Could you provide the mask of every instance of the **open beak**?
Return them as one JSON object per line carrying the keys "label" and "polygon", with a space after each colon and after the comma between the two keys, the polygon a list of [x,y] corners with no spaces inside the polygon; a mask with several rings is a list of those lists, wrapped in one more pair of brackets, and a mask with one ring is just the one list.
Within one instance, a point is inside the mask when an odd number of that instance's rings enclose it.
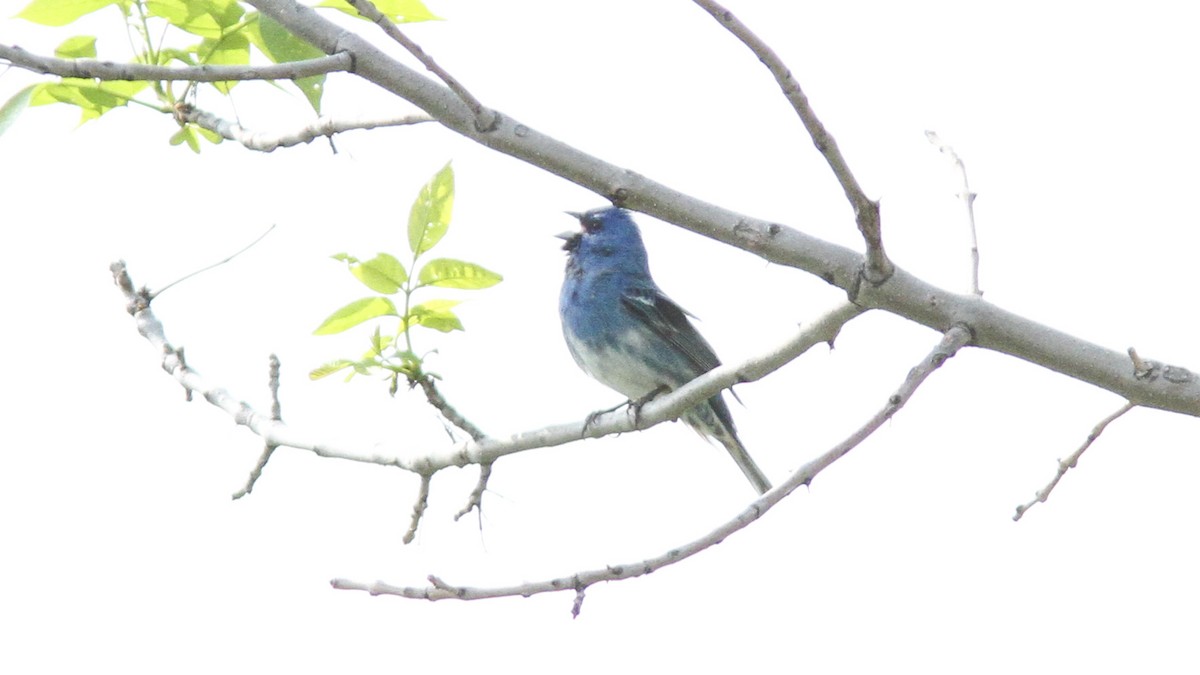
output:
{"label": "open beak", "polygon": [[[575,245],[582,234],[578,231],[564,231],[554,236],[565,241],[563,248],[565,250],[571,250]],[[578,212],[565,211],[566,214],[571,216],[582,222],[583,214]]]}

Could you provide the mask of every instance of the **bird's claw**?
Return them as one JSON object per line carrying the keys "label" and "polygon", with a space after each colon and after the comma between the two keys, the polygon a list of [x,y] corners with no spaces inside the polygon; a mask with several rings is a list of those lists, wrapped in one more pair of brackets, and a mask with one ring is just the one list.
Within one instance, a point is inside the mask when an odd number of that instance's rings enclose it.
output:
{"label": "bird's claw", "polygon": [[583,426],[583,432],[586,433],[589,428],[593,425],[598,418],[606,414],[614,412],[627,406],[633,417],[635,429],[640,425],[640,414],[642,407],[658,396],[670,390],[667,385],[660,385],[660,386],[641,397],[637,399],[631,399],[610,408],[594,411],[586,416]]}
{"label": "bird's claw", "polygon": [[658,396],[670,390],[667,385],[659,385],[658,387],[638,399],[628,401],[627,404],[633,416],[635,429],[640,426],[640,415],[642,407]]}

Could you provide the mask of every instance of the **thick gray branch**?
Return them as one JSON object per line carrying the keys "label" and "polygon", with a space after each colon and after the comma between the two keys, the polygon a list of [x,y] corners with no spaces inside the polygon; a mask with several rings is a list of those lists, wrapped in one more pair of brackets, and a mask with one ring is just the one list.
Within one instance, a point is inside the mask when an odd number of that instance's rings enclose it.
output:
{"label": "thick gray branch", "polygon": [[501,114],[494,131],[477,133],[471,111],[450,89],[399,63],[362,38],[321,17],[317,13],[290,0],[248,0],[251,4],[284,25],[290,31],[328,53],[349,52],[355,56],[356,73],[420,107],[447,127],[492,149],[522,160],[607,197],[614,202],[673,223],[681,227],[761,256],[771,262],[804,270],[852,293],[859,306],[882,309],[941,332],[960,322],[972,327],[974,345],[1008,354],[1111,391],[1136,404],[1200,417],[1200,382],[1187,370],[1171,366],[1172,377],[1136,377],[1128,357],[1001,309],[981,299],[945,291],[897,268],[894,275],[878,287],[859,282],[865,259],[857,252],[822,240],[786,226],[750,217],[700,200],[581,151]]}
{"label": "thick gray branch", "polygon": [[160,66],[81,59],[62,59],[34,54],[16,46],[0,45],[0,58],[18,67],[38,73],[55,75],[66,78],[137,81],[184,81],[207,82],[221,81],[295,79],[341,71],[349,71],[353,65],[353,57],[348,53],[335,54],[314,59],[261,66],[236,65]]}

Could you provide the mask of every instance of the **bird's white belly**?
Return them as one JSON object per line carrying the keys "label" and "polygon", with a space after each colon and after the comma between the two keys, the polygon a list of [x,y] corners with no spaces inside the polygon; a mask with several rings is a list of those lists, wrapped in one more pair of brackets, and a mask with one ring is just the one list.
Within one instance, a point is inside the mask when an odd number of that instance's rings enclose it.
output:
{"label": "bird's white belly", "polygon": [[628,331],[611,345],[591,347],[581,342],[575,345],[574,355],[581,368],[598,381],[632,400],[637,400],[663,385],[673,386],[673,383],[663,381],[662,373],[657,373],[638,355],[646,353],[650,346],[646,338],[637,331]]}

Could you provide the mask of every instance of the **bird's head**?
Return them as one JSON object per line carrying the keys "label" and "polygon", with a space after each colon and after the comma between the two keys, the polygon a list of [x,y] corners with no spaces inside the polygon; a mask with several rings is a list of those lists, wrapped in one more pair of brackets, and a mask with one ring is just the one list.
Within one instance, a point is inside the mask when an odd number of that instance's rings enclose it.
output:
{"label": "bird's head", "polygon": [[[647,257],[639,230],[628,211],[617,207],[601,207],[582,213],[566,212],[579,220],[581,230],[565,232],[556,236],[565,240],[563,247],[573,259],[583,258],[597,261],[598,265],[628,266],[633,270],[648,270]],[[598,262],[606,259],[605,263]]]}

